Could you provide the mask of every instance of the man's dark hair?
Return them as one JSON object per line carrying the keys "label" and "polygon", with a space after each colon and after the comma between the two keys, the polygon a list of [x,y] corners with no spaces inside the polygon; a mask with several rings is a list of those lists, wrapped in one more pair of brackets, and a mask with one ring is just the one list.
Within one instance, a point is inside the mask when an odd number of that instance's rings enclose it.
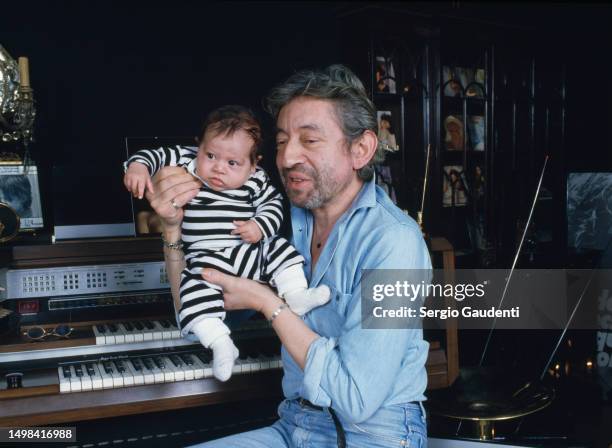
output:
{"label": "man's dark hair", "polygon": [[253,140],[253,145],[250,155],[250,159],[252,163],[256,163],[262,143],[262,136],[261,127],[259,122],[252,111],[244,106],[236,105],[228,105],[217,108],[208,114],[203,124],[200,136],[200,144],[204,139],[207,132],[214,136],[223,134],[229,136],[240,130],[244,130],[250,135]]}
{"label": "man's dark hair", "polygon": [[[267,97],[265,106],[276,121],[282,107],[297,97],[311,97],[317,99],[329,100],[334,104],[334,109],[346,140],[349,145],[362,136],[367,129],[377,134],[378,126],[376,116],[376,108],[368,97],[361,81],[350,69],[345,66],[336,64],[319,71],[306,70],[295,73],[286,81],[272,90]],[[358,174],[361,179],[367,181],[373,177],[374,170],[373,165],[382,162],[384,158],[384,152],[380,143],[374,155],[367,165],[358,170]]]}

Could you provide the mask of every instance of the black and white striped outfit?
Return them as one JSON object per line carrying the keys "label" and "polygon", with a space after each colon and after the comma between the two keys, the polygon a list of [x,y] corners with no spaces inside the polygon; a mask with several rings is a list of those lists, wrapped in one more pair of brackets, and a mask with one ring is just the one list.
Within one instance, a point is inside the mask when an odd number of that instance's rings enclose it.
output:
{"label": "black and white striped outfit", "polygon": [[[277,273],[292,265],[303,263],[304,259],[287,240],[276,235],[283,219],[281,196],[271,184],[264,170],[257,166],[256,172],[251,175],[243,186],[234,190],[215,191],[204,184],[197,196],[185,206],[182,229],[186,266],[182,273],[180,289],[181,307],[179,318],[183,334],[187,334],[195,323],[201,319],[213,317],[225,318],[222,293],[219,287],[203,280],[200,273],[204,267],[211,267],[226,273],[263,282],[270,282]],[[147,166],[151,177],[164,166],[182,166],[195,175],[197,147],[175,147],[138,151],[126,162],[125,167],[135,160]],[[264,238],[257,244],[246,243],[239,236],[230,234],[235,228],[233,220],[254,220],[261,229]]]}

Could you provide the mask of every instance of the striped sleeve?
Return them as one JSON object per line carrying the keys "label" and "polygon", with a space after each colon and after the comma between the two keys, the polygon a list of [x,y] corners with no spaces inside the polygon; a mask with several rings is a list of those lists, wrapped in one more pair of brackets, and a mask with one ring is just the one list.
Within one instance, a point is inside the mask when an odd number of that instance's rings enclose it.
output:
{"label": "striped sleeve", "polygon": [[177,146],[173,147],[162,147],[155,149],[147,149],[138,151],[131,156],[124,164],[124,170],[126,170],[132,162],[138,162],[144,164],[147,168],[151,176],[155,175],[162,167],[171,166],[181,166],[186,164],[195,157],[197,148]]}
{"label": "striped sleeve", "polygon": [[278,233],[283,219],[283,215],[282,196],[266,178],[259,189],[256,192],[253,203],[256,208],[255,216],[252,218],[258,225],[262,231],[264,238],[268,238]]}

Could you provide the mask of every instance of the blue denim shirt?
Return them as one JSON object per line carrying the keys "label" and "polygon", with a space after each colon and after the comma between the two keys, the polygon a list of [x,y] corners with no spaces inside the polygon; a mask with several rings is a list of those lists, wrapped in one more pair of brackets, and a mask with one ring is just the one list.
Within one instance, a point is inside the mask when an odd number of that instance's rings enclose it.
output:
{"label": "blue denim shirt", "polygon": [[316,308],[304,316],[305,323],[320,336],[309,347],[304,372],[294,361],[283,346],[282,357],[284,367],[283,392],[288,399],[303,397],[317,405],[334,408],[346,420],[356,423],[369,419],[379,408],[396,404],[423,400],[427,382],[425,366],[429,344],[424,341],[421,329],[361,329],[361,282],[362,269],[431,269],[429,254],[418,225],[392,203],[385,192],[372,181],[365,182],[352,206],[338,219],[312,273],[310,251],[313,228],[313,216],[308,210],[292,207],[293,244],[305,259],[305,271],[311,287],[326,284],[332,291],[331,299],[326,305]]}

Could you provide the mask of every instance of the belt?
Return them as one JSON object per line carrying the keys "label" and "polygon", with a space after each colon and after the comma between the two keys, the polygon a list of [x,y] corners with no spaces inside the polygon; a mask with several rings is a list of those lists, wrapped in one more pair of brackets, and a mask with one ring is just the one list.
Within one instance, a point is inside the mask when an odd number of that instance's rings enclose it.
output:
{"label": "belt", "polygon": [[309,401],[303,398],[299,398],[297,401],[301,407],[308,408],[319,411],[323,411],[328,408],[328,410],[333,420],[336,431],[337,437],[337,444],[338,448],[346,448],[346,439],[344,430],[340,421],[335,412],[331,407],[327,408],[322,407],[315,405]]}

